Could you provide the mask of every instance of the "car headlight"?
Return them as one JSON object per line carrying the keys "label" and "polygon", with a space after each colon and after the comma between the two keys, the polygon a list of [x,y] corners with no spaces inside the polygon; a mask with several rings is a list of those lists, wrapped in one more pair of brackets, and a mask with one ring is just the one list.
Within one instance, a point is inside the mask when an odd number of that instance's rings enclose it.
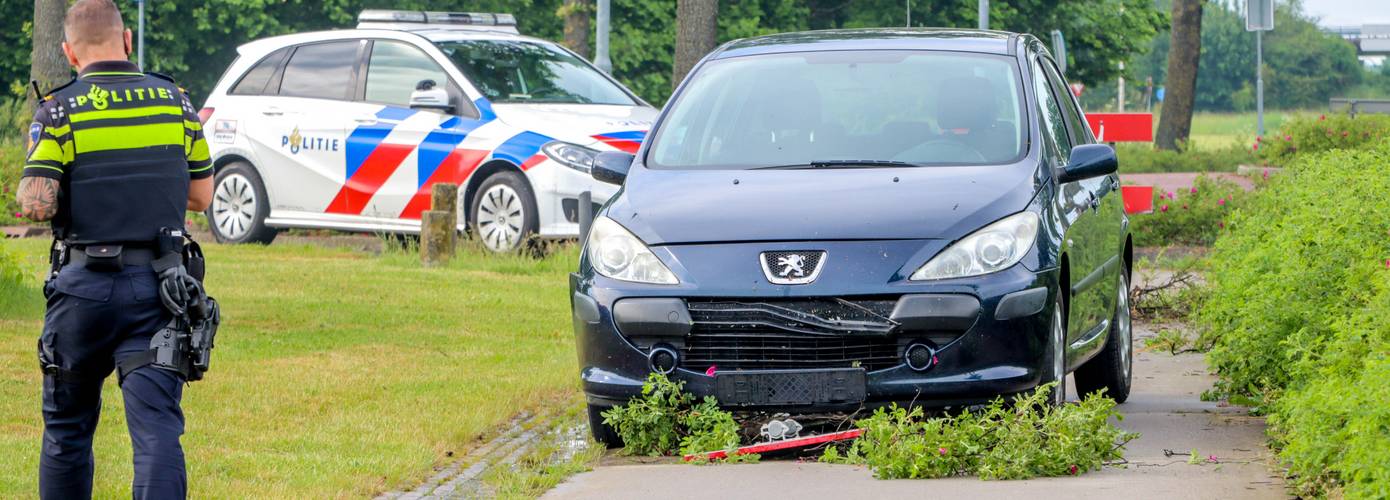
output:
{"label": "car headlight", "polygon": [[934,257],[911,275],[909,279],[914,281],[947,279],[982,275],[1002,270],[1017,264],[1034,244],[1040,221],[1039,216],[1032,212],[1021,212],[995,222],[954,243]]}
{"label": "car headlight", "polygon": [[650,250],[644,243],[618,223],[607,217],[598,217],[594,221],[589,231],[586,247],[589,260],[598,273],[613,279],[642,283],[674,285],[680,283],[674,275]]}
{"label": "car headlight", "polygon": [[587,173],[591,172],[595,156],[598,152],[592,149],[569,143],[557,141],[552,141],[542,146],[542,151],[551,159],[570,168]]}

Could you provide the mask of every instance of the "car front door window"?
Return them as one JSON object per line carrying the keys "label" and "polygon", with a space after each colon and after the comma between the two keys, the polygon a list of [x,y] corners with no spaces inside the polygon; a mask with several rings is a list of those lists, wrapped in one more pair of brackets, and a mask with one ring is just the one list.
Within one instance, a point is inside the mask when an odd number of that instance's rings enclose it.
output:
{"label": "car front door window", "polygon": [[368,64],[364,99],[369,102],[379,103],[408,108],[411,94],[421,82],[427,80],[432,81],[441,88],[447,88],[449,80],[444,70],[424,53],[418,49],[402,42],[382,40],[376,40],[373,45]]}

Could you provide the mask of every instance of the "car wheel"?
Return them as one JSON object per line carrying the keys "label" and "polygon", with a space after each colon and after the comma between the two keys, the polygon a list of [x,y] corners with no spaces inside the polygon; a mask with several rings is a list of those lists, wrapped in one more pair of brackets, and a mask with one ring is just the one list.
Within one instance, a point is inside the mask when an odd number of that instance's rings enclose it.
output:
{"label": "car wheel", "polygon": [[1129,279],[1127,269],[1122,267],[1118,283],[1116,307],[1105,347],[1101,352],[1076,371],[1075,380],[1079,394],[1089,394],[1104,389],[1106,394],[1118,403],[1122,403],[1126,401],[1131,389],[1133,361],[1132,332],[1129,298]]}
{"label": "car wheel", "polygon": [[1047,354],[1047,365],[1041,383],[1057,382],[1048,395],[1048,403],[1054,406],[1060,406],[1066,402],[1066,382],[1065,359],[1066,355],[1067,315],[1065,305],[1059,292],[1053,311],[1048,333]]}
{"label": "car wheel", "polygon": [[481,184],[470,208],[470,226],[475,234],[490,251],[502,253],[514,251],[530,242],[531,237],[536,234],[539,225],[537,203],[528,183],[520,172],[504,171],[492,175]]}
{"label": "car wheel", "polygon": [[234,162],[220,169],[215,176],[213,199],[206,212],[211,231],[218,242],[232,244],[251,243],[268,244],[273,241],[278,232],[275,228],[267,227],[264,222],[269,211],[269,203],[262,180],[254,168],[246,162]]}
{"label": "car wheel", "polygon": [[603,412],[609,409],[608,407],[592,405],[587,406],[589,424],[593,438],[599,443],[609,448],[619,448],[624,446],[621,437],[613,427],[604,423]]}

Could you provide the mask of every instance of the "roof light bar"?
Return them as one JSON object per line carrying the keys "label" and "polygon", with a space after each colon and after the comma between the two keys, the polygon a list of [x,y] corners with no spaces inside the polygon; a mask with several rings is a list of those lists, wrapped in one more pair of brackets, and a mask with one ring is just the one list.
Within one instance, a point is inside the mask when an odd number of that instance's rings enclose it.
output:
{"label": "roof light bar", "polygon": [[358,18],[359,23],[412,23],[485,26],[516,26],[516,21],[512,14],[490,13],[419,11],[385,10],[369,9],[361,12]]}

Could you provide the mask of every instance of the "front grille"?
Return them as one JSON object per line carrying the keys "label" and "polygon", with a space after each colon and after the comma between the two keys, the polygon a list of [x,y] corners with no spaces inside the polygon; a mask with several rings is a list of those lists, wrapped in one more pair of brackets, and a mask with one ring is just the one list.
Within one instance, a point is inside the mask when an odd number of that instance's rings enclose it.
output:
{"label": "front grille", "polygon": [[739,369],[775,369],[864,367],[867,371],[888,368],[901,363],[899,339],[890,335],[895,325],[888,317],[897,301],[883,300],[798,299],[771,301],[704,300],[687,301],[693,325],[683,344],[681,367],[702,372],[713,365],[720,370]]}

